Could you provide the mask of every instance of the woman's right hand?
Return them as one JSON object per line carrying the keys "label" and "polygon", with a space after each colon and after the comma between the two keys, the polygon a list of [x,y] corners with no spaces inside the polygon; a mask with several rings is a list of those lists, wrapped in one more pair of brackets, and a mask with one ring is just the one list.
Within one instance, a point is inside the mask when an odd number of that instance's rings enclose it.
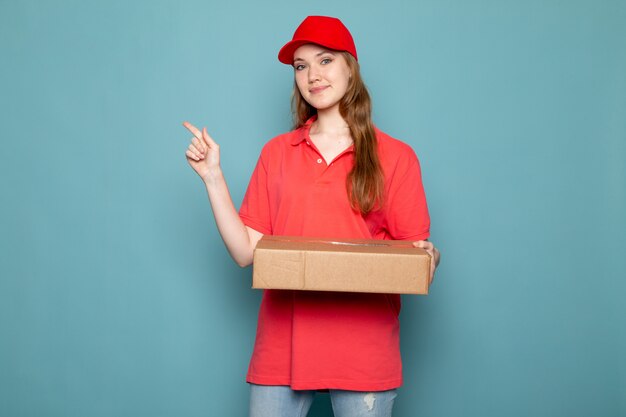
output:
{"label": "woman's right hand", "polygon": [[189,130],[193,135],[191,142],[186,152],[186,157],[189,164],[205,182],[211,177],[221,172],[220,163],[219,145],[209,136],[205,128],[201,131],[193,125],[188,122],[183,122],[183,126]]}
{"label": "woman's right hand", "polygon": [[182,123],[193,135],[191,142],[186,152],[186,157],[189,164],[204,181],[211,206],[219,232],[229,252],[238,265],[243,267],[252,263],[254,249],[258,240],[262,237],[261,233],[245,225],[241,219],[233,203],[225,180],[221,170],[219,146],[208,134],[205,127],[201,131],[187,122]]}

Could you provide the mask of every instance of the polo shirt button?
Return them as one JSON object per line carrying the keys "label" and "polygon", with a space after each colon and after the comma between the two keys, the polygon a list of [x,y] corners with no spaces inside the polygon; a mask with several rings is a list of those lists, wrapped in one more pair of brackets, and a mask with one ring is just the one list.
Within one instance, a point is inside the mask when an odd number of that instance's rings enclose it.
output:
{"label": "polo shirt button", "polygon": [[320,158],[318,159],[317,160],[318,165],[319,164],[322,163],[322,159]]}

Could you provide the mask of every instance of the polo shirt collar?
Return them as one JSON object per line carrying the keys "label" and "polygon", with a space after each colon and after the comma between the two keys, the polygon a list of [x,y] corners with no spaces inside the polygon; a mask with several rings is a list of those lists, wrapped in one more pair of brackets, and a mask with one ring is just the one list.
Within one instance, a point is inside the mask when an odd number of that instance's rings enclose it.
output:
{"label": "polo shirt collar", "polygon": [[301,128],[298,129],[297,134],[293,138],[291,142],[292,145],[297,145],[308,139],[310,128],[312,124],[317,118],[317,113],[308,119]]}
{"label": "polo shirt collar", "polygon": [[[310,128],[312,124],[317,118],[317,114],[309,118],[302,127],[297,130],[296,133],[292,139],[291,142],[292,145],[295,146],[309,139],[309,134]],[[338,155],[335,159],[347,152],[351,152],[354,151],[354,143]]]}

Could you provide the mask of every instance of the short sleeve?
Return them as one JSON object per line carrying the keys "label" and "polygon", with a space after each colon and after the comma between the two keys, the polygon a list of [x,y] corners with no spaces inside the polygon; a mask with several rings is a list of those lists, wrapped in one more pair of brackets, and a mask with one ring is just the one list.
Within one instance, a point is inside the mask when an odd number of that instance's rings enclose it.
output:
{"label": "short sleeve", "polygon": [[406,144],[404,148],[398,156],[393,171],[385,174],[391,176],[386,179],[388,187],[385,204],[384,203],[386,229],[393,239],[402,240],[426,240],[430,234],[430,219],[422,179],[419,161],[415,152]]}
{"label": "short sleeve", "polygon": [[264,162],[263,154],[262,153],[252,174],[245,196],[239,211],[239,215],[245,225],[264,234],[272,234],[272,226],[268,185],[267,167]]}

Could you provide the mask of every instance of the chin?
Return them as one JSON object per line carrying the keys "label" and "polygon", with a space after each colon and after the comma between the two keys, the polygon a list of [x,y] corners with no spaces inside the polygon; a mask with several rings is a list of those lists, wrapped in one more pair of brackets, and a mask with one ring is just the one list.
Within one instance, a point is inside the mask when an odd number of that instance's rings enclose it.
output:
{"label": "chin", "polygon": [[330,103],[311,101],[307,101],[309,104],[317,110],[320,111],[326,110],[331,108],[338,104],[339,103]]}

